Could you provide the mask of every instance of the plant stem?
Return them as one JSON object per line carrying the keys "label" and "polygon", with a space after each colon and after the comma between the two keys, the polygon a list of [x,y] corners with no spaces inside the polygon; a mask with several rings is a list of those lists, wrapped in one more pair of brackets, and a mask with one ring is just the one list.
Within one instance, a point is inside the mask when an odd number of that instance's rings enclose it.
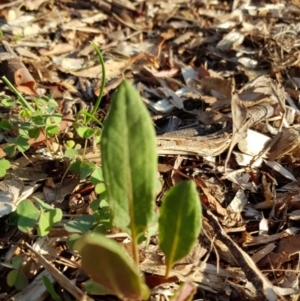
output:
{"label": "plant stem", "polygon": [[137,265],[138,267],[139,265],[139,260],[138,247],[136,234],[134,230],[135,229],[131,229],[134,231],[131,231],[132,245],[132,252],[134,261]]}
{"label": "plant stem", "polygon": [[7,76],[3,76],[2,79],[5,83],[18,97],[21,104],[25,107],[32,112],[35,112],[34,108],[30,105],[27,101],[19,92],[11,83],[6,77]]}
{"label": "plant stem", "polygon": [[[95,43],[91,43],[94,48],[97,54],[101,65],[102,71],[102,75],[100,91],[95,105],[91,113],[91,115],[95,115],[96,112],[100,105],[105,85],[106,75],[105,70],[105,66],[103,58],[101,52],[98,47]],[[90,120],[91,119],[88,115],[84,123],[87,124]]]}

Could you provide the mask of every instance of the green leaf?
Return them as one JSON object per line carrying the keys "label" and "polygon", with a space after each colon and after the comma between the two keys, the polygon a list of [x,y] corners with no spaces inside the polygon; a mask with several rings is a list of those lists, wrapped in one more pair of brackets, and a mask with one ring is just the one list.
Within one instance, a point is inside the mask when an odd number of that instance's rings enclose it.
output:
{"label": "green leaf", "polygon": [[188,255],[194,244],[201,230],[201,205],[194,181],[185,181],[177,184],[169,190],[163,198],[162,205],[160,209],[159,226],[159,244],[166,257],[166,277],[168,277],[169,272],[174,263]]}
{"label": "green leaf", "polygon": [[65,142],[67,148],[70,149],[74,148],[75,144],[75,141],[73,140],[69,140]]}
{"label": "green leaf", "polygon": [[113,214],[115,226],[130,234],[134,242],[146,229],[148,224],[151,220],[154,210],[154,201],[156,185],[157,162],[156,139],[154,130],[150,116],[139,94],[126,79],[124,80],[117,89],[112,98],[111,108],[104,125],[101,141],[102,165],[109,203]]}
{"label": "green leaf", "polygon": [[70,221],[66,224],[64,226],[66,231],[73,233],[85,233],[89,231],[93,225],[95,218],[91,215],[83,215],[78,218],[78,219]]}
{"label": "green leaf", "polygon": [[15,141],[16,144],[18,149],[20,152],[24,152],[30,148],[30,144],[29,146],[28,141],[30,139],[20,136],[18,136]]}
{"label": "green leaf", "polygon": [[39,137],[40,133],[40,129],[37,127],[33,127],[35,128],[32,128],[28,130],[28,134],[30,138],[37,139]]}
{"label": "green leaf", "polygon": [[26,199],[27,200],[23,200],[18,206],[16,210],[19,216],[18,225],[19,230],[25,233],[29,232],[29,230],[35,226],[37,220],[40,213],[40,212],[33,204],[30,200]]}
{"label": "green leaf", "polygon": [[46,121],[44,117],[39,115],[35,116],[34,117],[33,115],[32,120],[35,125],[41,126],[44,126]]}
{"label": "green leaf", "polygon": [[62,301],[61,297],[57,294],[54,288],[53,284],[49,279],[48,277],[44,276],[43,275],[42,279],[45,286],[47,290],[50,294],[52,299],[56,301]]}
{"label": "green leaf", "polygon": [[26,276],[24,274],[17,270],[13,270],[9,272],[7,276],[7,284],[12,287],[13,286],[15,286],[15,288],[21,290],[25,288],[28,284],[28,280]]}
{"label": "green leaf", "polygon": [[36,197],[34,197],[34,199],[37,204],[43,211],[54,210],[54,209],[55,208],[50,205],[46,203],[40,199]]}
{"label": "green leaf", "polygon": [[82,180],[89,176],[94,170],[95,169],[95,165],[93,163],[89,162],[81,162],[80,165],[80,180]]}
{"label": "green leaf", "polygon": [[8,274],[6,279],[7,281],[8,286],[12,287],[13,286],[14,286],[17,276],[18,272],[19,274],[18,270],[11,270]]}
{"label": "green leaf", "polygon": [[70,250],[74,250],[74,245],[76,242],[82,235],[77,233],[73,233],[75,234],[70,234],[68,237],[66,242],[67,246]]}
{"label": "green leaf", "polygon": [[78,135],[82,138],[83,138],[87,139],[92,137],[94,134],[94,130],[86,126],[79,126],[76,130]]}
{"label": "green leaf", "polygon": [[106,191],[106,187],[104,183],[99,183],[95,186],[95,190],[96,194],[100,194]]}
{"label": "green leaf", "polygon": [[103,235],[94,233],[86,233],[75,244],[75,248],[82,257],[82,268],[94,281],[102,286],[121,299],[139,300],[141,299],[146,300],[149,296],[149,289],[140,277],[138,268],[115,241],[107,238]]}
{"label": "green leaf", "polygon": [[17,276],[16,274],[15,285],[14,283],[15,288],[19,290],[23,290],[26,286],[27,287],[29,282],[28,279],[22,272],[18,271]]}
{"label": "green leaf", "polygon": [[6,173],[7,169],[11,168],[9,167],[11,166],[9,161],[5,159],[0,159],[0,177],[4,177]]}
{"label": "green leaf", "polygon": [[15,101],[12,97],[8,96],[4,96],[6,97],[0,102],[6,107],[11,107],[15,105]]}
{"label": "green leaf", "polygon": [[3,151],[8,155],[6,156],[12,157],[14,156],[16,152],[16,148],[15,144],[14,144],[9,143],[5,144],[1,147],[3,147]]}
{"label": "green leaf", "polygon": [[60,221],[61,221],[63,215],[61,209],[55,208],[57,209],[50,210],[46,212],[41,212],[39,222],[37,227],[37,231],[39,236],[46,236],[50,231],[53,225],[54,224]]}
{"label": "green leaf", "polygon": [[58,135],[60,130],[60,127],[57,125],[50,125],[45,128],[47,136],[52,137],[50,136],[57,135]]}
{"label": "green leaf", "polygon": [[70,171],[75,173],[80,174],[80,167],[81,161],[80,159],[76,159],[70,166],[70,170],[69,168]]}
{"label": "green leaf", "polygon": [[75,159],[77,157],[78,153],[78,151],[74,149],[68,149],[65,151],[65,155],[64,153],[65,157],[66,157],[70,159]]}
{"label": "green leaf", "polygon": [[103,171],[101,167],[99,167],[95,168],[95,169],[91,175],[91,178],[90,179],[92,184],[95,185],[104,181],[103,175]]}
{"label": "green leaf", "polygon": [[12,126],[10,122],[7,120],[4,119],[0,121],[0,128],[4,130],[10,130]]}
{"label": "green leaf", "polygon": [[15,256],[12,260],[12,267],[15,269],[19,269],[21,266],[24,260],[24,257],[22,256]]}

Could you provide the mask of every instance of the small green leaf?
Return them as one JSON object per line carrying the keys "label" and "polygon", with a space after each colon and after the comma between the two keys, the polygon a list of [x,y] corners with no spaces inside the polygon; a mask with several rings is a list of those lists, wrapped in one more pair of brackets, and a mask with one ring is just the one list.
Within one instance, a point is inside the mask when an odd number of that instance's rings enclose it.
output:
{"label": "small green leaf", "polygon": [[31,228],[35,226],[37,220],[40,213],[40,212],[33,204],[30,200],[26,199],[25,199],[18,205],[17,210],[16,210],[19,216],[18,225],[19,230],[25,233],[29,232]]}
{"label": "small green leaf", "polygon": [[67,149],[64,154],[65,156],[66,157],[70,159],[75,159],[77,157],[78,153],[78,151],[74,149]]}
{"label": "small green leaf", "polygon": [[47,290],[50,294],[52,299],[56,301],[62,301],[61,297],[57,294],[54,288],[53,284],[49,279],[48,277],[44,276],[43,275],[42,279],[45,286]]}
{"label": "small green leaf", "polygon": [[11,107],[15,105],[15,100],[13,99],[9,96],[5,96],[5,98],[0,102],[6,107]]}
{"label": "small green leaf", "polygon": [[10,122],[7,120],[4,119],[0,121],[0,128],[4,130],[10,130],[12,126]]}
{"label": "small green leaf", "polygon": [[95,186],[95,190],[96,194],[100,194],[106,191],[106,187],[104,183],[99,183]]}
{"label": "small green leaf", "polygon": [[67,142],[65,143],[67,148],[70,149],[74,148],[75,144],[75,141],[73,140],[67,140],[69,141],[65,141]]}
{"label": "small green leaf", "polygon": [[1,147],[3,147],[3,151],[8,155],[6,156],[12,157],[14,156],[16,152],[16,148],[15,144],[14,144],[9,143],[5,144]]}
{"label": "small green leaf", "polygon": [[94,130],[86,126],[79,126],[76,130],[78,135],[82,138],[88,139],[92,137],[94,134]]}
{"label": "small green leaf", "polygon": [[137,266],[130,259],[118,244],[118,243],[105,237],[104,235],[87,233],[82,236],[75,244],[75,248],[82,257],[82,268],[94,281],[104,287],[113,294],[117,296],[121,299],[139,300],[141,299],[146,300],[149,296],[149,289],[140,277],[140,273]]}
{"label": "small green leaf", "polygon": [[15,141],[16,144],[18,149],[20,152],[24,152],[30,148],[30,144],[29,146],[28,141],[30,139],[20,136],[18,136]]}
{"label": "small green leaf", "polygon": [[22,272],[18,271],[18,274],[16,275],[15,284],[14,283],[15,288],[19,290],[23,290],[26,286],[27,287],[29,282],[28,279]]}
{"label": "small green leaf", "polygon": [[90,209],[93,211],[95,211],[99,209],[101,200],[102,199],[98,198],[97,199],[92,201],[90,205]]}
{"label": "small green leaf", "polygon": [[50,231],[53,225],[54,224],[60,221],[61,221],[63,215],[61,209],[55,208],[57,209],[50,210],[45,212],[41,212],[39,222],[37,227],[37,231],[39,236],[46,236]]}
{"label": "small green leaf", "polygon": [[113,221],[116,226],[131,235],[133,241],[137,241],[138,237],[143,234],[154,213],[154,201],[156,186],[157,160],[156,143],[155,133],[149,113],[140,96],[134,87],[125,79],[117,89],[112,98],[111,108],[105,122],[102,134],[101,141],[102,165],[109,203],[114,217]]}
{"label": "small green leaf", "polygon": [[104,181],[103,175],[103,171],[101,167],[99,167],[95,168],[95,169],[91,175],[91,178],[90,179],[92,184],[95,185]]}
{"label": "small green leaf", "polygon": [[66,242],[67,246],[70,250],[74,250],[74,245],[76,242],[82,235],[77,233],[73,233],[75,234],[70,234],[68,237]]}
{"label": "small green leaf", "polygon": [[33,127],[35,128],[32,128],[28,130],[28,134],[30,138],[37,139],[39,137],[40,133],[40,129],[37,127]]}
{"label": "small green leaf", "polygon": [[89,231],[93,225],[95,218],[91,215],[82,215],[82,216],[75,220],[70,221],[66,224],[64,226],[66,231],[73,233],[85,233]]}
{"label": "small green leaf", "polygon": [[45,130],[47,135],[48,136],[50,137],[54,135],[58,135],[60,131],[60,127],[57,125],[48,125],[50,126],[46,126]]}
{"label": "small green leaf", "polygon": [[162,205],[160,209],[159,226],[159,244],[166,257],[166,277],[168,277],[169,272],[174,263],[188,255],[200,233],[201,227],[201,205],[194,181],[185,181],[177,184],[169,190],[163,198]]}
{"label": "small green leaf", "polygon": [[80,174],[80,169],[81,161],[80,159],[76,159],[70,166],[70,170],[69,168],[70,171],[75,173]]}
{"label": "small green leaf", "polygon": [[38,126],[44,126],[46,121],[45,118],[39,115],[35,116],[33,116],[32,119],[33,123]]}
{"label": "small green leaf", "polygon": [[32,115],[32,111],[31,111],[28,109],[24,109],[20,111],[19,114],[22,118],[26,119],[30,119]]}
{"label": "small green leaf", "polygon": [[10,287],[14,286],[18,273],[19,273],[18,270],[12,270],[8,273],[7,278],[7,283],[9,287],[10,285]]}
{"label": "small green leaf", "polygon": [[26,276],[18,270],[13,270],[9,272],[7,276],[7,284],[12,287],[13,286],[15,286],[16,289],[21,290],[25,288],[28,284],[28,280]]}
{"label": "small green leaf", "polygon": [[50,205],[46,203],[40,199],[36,197],[34,197],[34,199],[37,204],[43,211],[54,210],[54,209],[55,208]]}
{"label": "small green leaf", "polygon": [[5,159],[0,159],[0,177],[4,177],[6,173],[6,172],[10,167],[11,166],[9,161]]}
{"label": "small green leaf", "polygon": [[89,176],[94,170],[95,169],[95,165],[93,163],[89,162],[81,162],[80,165],[80,180],[82,180]]}
{"label": "small green leaf", "polygon": [[15,269],[19,269],[21,266],[23,262],[24,258],[23,256],[15,256],[12,260],[12,267]]}

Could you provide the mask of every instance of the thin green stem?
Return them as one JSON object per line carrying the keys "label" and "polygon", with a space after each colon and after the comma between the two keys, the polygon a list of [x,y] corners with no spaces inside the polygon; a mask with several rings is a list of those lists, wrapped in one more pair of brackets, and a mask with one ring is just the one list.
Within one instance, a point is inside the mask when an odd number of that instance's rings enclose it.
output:
{"label": "thin green stem", "polygon": [[9,88],[14,92],[17,97],[18,95],[18,99],[22,105],[32,112],[35,112],[35,110],[27,101],[19,92],[11,83],[6,77],[7,76],[3,76],[2,79]]}
{"label": "thin green stem", "polygon": [[79,112],[78,112],[76,116],[76,120],[79,120],[80,115],[85,115],[83,116],[88,117],[102,127],[103,126],[102,122],[98,120],[95,116],[88,112],[84,110],[83,110]]}
{"label": "thin green stem", "polygon": [[[100,105],[103,94],[106,79],[105,66],[102,54],[98,47],[95,43],[91,43],[94,48],[98,56],[98,58],[100,62],[102,70],[102,75],[100,91],[95,105],[91,113],[91,115],[93,115],[94,116]],[[88,115],[84,123],[87,124],[91,119],[90,115],[89,117]]]}

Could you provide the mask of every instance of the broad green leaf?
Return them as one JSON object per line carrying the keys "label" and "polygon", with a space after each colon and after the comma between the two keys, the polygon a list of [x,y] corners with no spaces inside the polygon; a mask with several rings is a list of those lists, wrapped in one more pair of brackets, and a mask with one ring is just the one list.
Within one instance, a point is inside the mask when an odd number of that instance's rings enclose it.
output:
{"label": "broad green leaf", "polygon": [[156,187],[157,159],[156,144],[156,139],[154,130],[150,116],[140,96],[134,87],[126,80],[124,80],[113,95],[110,111],[105,122],[101,140],[102,166],[107,192],[109,204],[112,211],[114,225],[130,234],[134,241],[144,232],[153,215],[154,200]]}
{"label": "broad green leaf", "polygon": [[43,275],[42,279],[45,286],[47,290],[50,294],[52,299],[56,301],[62,301],[61,297],[57,294],[54,288],[53,284],[49,279],[48,277],[44,276]]}
{"label": "broad green leaf", "polygon": [[163,198],[162,205],[160,209],[159,226],[159,244],[166,257],[166,277],[168,277],[169,272],[174,263],[188,255],[196,240],[201,230],[201,205],[194,181],[185,181],[177,184],[169,190]]}
{"label": "broad green leaf", "polygon": [[89,231],[93,225],[93,224],[95,220],[94,216],[85,214],[79,217],[78,219],[70,221],[66,224],[64,226],[65,230],[72,233],[85,233]]}
{"label": "broad green leaf", "polygon": [[140,277],[138,268],[115,241],[105,237],[104,235],[93,233],[86,233],[75,244],[75,250],[77,250],[82,257],[82,268],[92,279],[94,281],[102,286],[121,299],[139,300],[141,299],[146,300],[149,296],[149,289]]}
{"label": "broad green leaf", "polygon": [[26,199],[27,200],[23,200],[18,206],[16,210],[19,216],[18,225],[19,230],[26,233],[32,228],[35,226],[37,220],[40,213],[40,212],[33,204],[30,200]]}

